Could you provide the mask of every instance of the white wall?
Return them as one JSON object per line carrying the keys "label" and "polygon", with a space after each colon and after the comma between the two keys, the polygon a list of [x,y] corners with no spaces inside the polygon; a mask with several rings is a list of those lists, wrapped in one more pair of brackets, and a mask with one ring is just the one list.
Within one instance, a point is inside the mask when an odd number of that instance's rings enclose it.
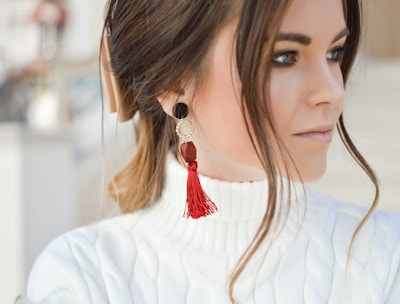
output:
{"label": "white wall", "polygon": [[17,294],[21,292],[21,288],[24,284],[24,247],[24,232],[22,194],[22,152],[21,131],[14,125],[0,125],[0,192],[1,196],[0,205],[0,241],[1,245],[0,254],[0,303],[13,303]]}
{"label": "white wall", "polygon": [[1,238],[0,263],[0,303],[12,303],[18,294],[25,294],[26,279],[36,257],[52,239],[64,232],[78,226],[80,222],[80,208],[78,204],[75,169],[76,165],[73,150],[73,143],[71,134],[68,129],[55,132],[48,134],[25,129],[18,124],[0,124],[0,186],[2,200],[0,206],[0,234]]}

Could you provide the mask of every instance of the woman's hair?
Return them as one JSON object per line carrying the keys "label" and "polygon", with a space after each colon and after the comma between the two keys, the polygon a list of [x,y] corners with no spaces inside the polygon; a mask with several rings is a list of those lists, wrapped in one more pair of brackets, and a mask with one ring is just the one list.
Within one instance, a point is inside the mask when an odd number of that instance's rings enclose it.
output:
{"label": "woman's hair", "polygon": [[[241,81],[241,105],[244,119],[254,146],[263,165],[269,184],[269,193],[266,213],[254,239],[239,261],[232,277],[229,292],[233,303],[233,287],[239,276],[272,228],[276,218],[280,213],[277,201],[279,194],[279,177],[289,174],[287,169],[283,173],[276,165],[278,156],[272,148],[272,141],[279,143],[281,155],[286,155],[287,163],[291,162],[275,131],[269,101],[269,79],[275,38],[291,0],[167,0],[110,0],[103,30],[109,34],[111,57],[111,68],[121,86],[122,98],[120,110],[132,117],[138,112],[138,122],[136,123],[137,149],[130,163],[116,175],[109,187],[111,196],[117,201],[123,212],[129,212],[152,205],[160,197],[164,182],[165,162],[168,151],[177,147],[177,140],[174,130],[174,120],[166,115],[156,97],[163,93],[180,88],[183,79],[190,79],[199,86],[207,70],[207,57],[210,47],[221,28],[234,18],[238,19],[235,41],[237,71]],[[360,37],[361,10],[359,0],[342,0],[345,18],[350,33],[346,41],[345,52],[341,65],[344,81],[347,80],[358,49]],[[347,132],[341,115],[337,125],[342,141],[351,155],[371,179],[376,189],[376,195],[371,208],[354,233],[353,239],[376,205],[379,192],[377,180],[374,173],[352,142]]]}

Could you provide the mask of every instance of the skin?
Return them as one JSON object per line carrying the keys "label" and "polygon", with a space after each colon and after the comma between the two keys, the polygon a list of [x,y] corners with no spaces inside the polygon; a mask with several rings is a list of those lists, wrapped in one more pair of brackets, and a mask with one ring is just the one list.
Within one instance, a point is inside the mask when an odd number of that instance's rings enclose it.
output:
{"label": "skin", "polygon": [[[342,47],[346,38],[346,29],[341,0],[294,0],[284,18],[274,49],[274,66],[271,72],[270,95],[272,112],[276,129],[288,152],[294,161],[302,180],[306,182],[317,179],[325,172],[327,151],[331,141],[335,125],[342,111],[344,96],[344,86],[339,64]],[[240,81],[236,78],[233,48],[236,21],[232,22],[222,29],[210,50],[207,75],[201,87],[195,93],[190,87],[186,87],[184,95],[169,94],[158,97],[166,113],[172,115],[172,108],[176,100],[189,103],[190,111],[188,119],[192,121],[195,132],[192,140],[197,148],[198,170],[201,174],[222,180],[233,181],[253,181],[262,179],[265,175],[245,127],[237,96],[240,89]],[[292,173],[296,171],[292,166]]]}

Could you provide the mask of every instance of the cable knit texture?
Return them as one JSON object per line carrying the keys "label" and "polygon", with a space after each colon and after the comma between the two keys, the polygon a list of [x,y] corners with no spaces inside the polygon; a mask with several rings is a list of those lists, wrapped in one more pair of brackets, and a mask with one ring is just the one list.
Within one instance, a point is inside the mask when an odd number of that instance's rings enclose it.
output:
{"label": "cable knit texture", "polygon": [[[183,303],[216,304],[230,303],[227,290],[231,274],[239,258],[251,241],[261,222],[266,208],[268,186],[265,181],[244,183],[231,183],[200,177],[204,189],[220,209],[216,214],[195,220],[183,218],[185,206],[186,171],[170,156],[167,167],[167,182],[161,198],[153,207],[124,215],[67,233],[53,241],[37,259],[30,276],[28,286],[28,299],[34,303],[130,303],[141,304],[156,303],[179,304]],[[353,232],[366,210],[336,201],[329,197],[303,190],[301,186],[294,184],[292,189],[298,199],[292,199],[287,220],[278,227],[279,234],[270,237],[245,270],[235,287],[235,295],[240,303],[352,303],[356,304],[379,303],[400,304],[400,219],[391,213],[375,212],[362,229],[355,241],[348,259],[348,250]]]}

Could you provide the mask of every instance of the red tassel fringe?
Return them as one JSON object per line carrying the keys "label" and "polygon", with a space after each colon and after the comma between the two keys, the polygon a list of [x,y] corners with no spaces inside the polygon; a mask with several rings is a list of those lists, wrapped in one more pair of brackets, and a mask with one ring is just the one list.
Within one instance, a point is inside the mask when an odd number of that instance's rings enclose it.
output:
{"label": "red tassel fringe", "polygon": [[196,149],[193,142],[188,142],[181,145],[181,153],[183,157],[188,164],[187,194],[187,198],[186,201],[187,203],[184,214],[184,217],[188,218],[191,217],[195,219],[209,215],[215,213],[218,209],[214,202],[207,196],[203,190],[198,177],[197,170],[196,153]]}
{"label": "red tassel fringe", "polygon": [[187,203],[184,215],[186,218],[191,217],[195,219],[209,215],[215,213],[218,209],[214,202],[206,195],[201,186],[197,173],[197,161],[192,162],[188,163],[188,168],[187,191]]}

